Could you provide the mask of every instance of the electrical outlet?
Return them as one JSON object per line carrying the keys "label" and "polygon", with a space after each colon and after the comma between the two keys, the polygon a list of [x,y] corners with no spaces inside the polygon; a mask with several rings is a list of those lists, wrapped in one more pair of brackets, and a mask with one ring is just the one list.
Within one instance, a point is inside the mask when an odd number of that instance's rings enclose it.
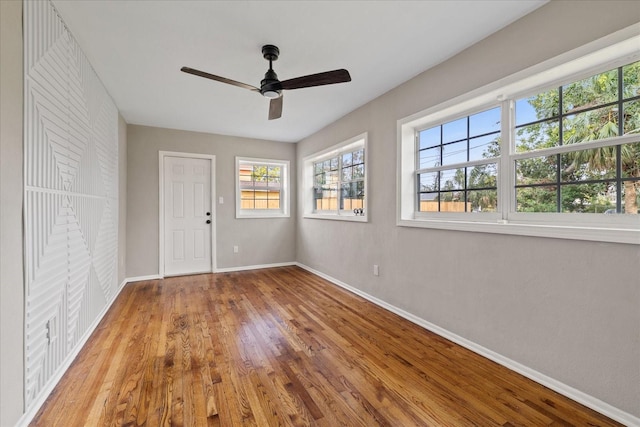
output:
{"label": "electrical outlet", "polygon": [[373,272],[374,276],[379,276],[379,266],[377,265],[373,265]]}
{"label": "electrical outlet", "polygon": [[238,253],[239,251],[239,247],[236,245],[233,246],[233,251],[234,253]]}

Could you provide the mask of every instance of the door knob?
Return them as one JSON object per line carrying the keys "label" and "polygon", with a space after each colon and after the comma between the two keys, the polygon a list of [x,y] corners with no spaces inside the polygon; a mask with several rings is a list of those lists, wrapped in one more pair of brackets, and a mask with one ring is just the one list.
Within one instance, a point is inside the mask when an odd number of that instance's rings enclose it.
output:
{"label": "door knob", "polygon": [[211,214],[211,212],[206,212],[206,216],[210,216]]}
{"label": "door knob", "polygon": [[206,223],[209,224],[211,223],[211,220],[207,220]]}

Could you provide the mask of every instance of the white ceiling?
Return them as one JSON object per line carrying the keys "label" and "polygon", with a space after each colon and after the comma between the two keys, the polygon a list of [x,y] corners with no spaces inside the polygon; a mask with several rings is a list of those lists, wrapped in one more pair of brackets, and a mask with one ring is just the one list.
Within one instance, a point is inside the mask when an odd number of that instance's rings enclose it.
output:
{"label": "white ceiling", "polygon": [[[393,1],[216,1],[52,0],[128,123],[290,142],[298,141],[429,68],[443,61],[544,4],[547,0]],[[260,52],[263,44],[276,44],[280,49],[280,59],[273,64],[280,80],[341,68],[348,69],[353,79],[348,83],[285,91],[282,119],[267,121],[268,100],[255,92],[179,72],[182,66],[188,66],[258,87],[269,65]]]}

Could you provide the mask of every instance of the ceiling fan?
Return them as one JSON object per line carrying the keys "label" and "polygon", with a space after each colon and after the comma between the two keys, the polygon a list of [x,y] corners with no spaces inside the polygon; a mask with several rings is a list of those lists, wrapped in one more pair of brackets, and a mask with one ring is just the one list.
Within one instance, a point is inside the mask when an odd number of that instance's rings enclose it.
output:
{"label": "ceiling fan", "polygon": [[283,98],[282,90],[287,90],[332,84],[347,82],[352,81],[349,73],[346,69],[341,69],[303,76],[291,79],[280,81],[272,67],[272,62],[277,60],[279,55],[279,48],[273,45],[266,45],[262,47],[262,53],[264,58],[269,61],[269,68],[260,84],[259,88],[254,86],[229,79],[202,71],[187,67],[182,67],[181,71],[198,76],[214,80],[247,89],[261,94],[266,97],[271,99],[269,109],[268,119],[271,120],[280,118],[282,114]]}

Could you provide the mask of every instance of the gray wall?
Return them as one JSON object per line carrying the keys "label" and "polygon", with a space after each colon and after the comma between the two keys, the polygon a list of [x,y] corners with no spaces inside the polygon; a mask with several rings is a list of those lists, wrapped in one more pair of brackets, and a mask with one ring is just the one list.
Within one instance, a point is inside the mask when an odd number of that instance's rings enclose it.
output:
{"label": "gray wall", "polygon": [[[302,176],[302,160],[305,156],[364,132],[369,131],[369,223],[356,223],[302,218],[304,196],[299,189],[298,197],[297,260],[382,300],[636,416],[640,416],[640,289],[638,285],[639,246],[631,245],[396,227],[396,126],[397,120],[484,85],[640,21],[638,2],[599,1],[579,2],[552,1],[538,10],[428,71],[353,112],[298,144],[298,175]],[[372,264],[380,265],[380,277],[372,276]]]}
{"label": "gray wall", "polygon": [[22,256],[23,250],[22,220],[23,180],[23,136],[22,128],[23,105],[22,18],[22,3],[15,1],[0,1],[0,112],[0,426],[13,426],[21,416],[23,408],[23,359],[24,289]]}
{"label": "gray wall", "polygon": [[[127,173],[128,179],[127,219],[127,278],[158,274],[159,217],[158,213],[159,193],[159,151],[169,151],[216,155],[216,199],[223,196],[224,204],[214,203],[217,214],[215,225],[217,268],[226,268],[278,263],[295,261],[295,208],[296,176],[294,167],[296,146],[293,144],[133,125],[128,125]],[[292,201],[290,218],[235,219],[235,156],[290,160],[291,164]],[[233,245],[239,246],[239,253],[233,254]]]}

